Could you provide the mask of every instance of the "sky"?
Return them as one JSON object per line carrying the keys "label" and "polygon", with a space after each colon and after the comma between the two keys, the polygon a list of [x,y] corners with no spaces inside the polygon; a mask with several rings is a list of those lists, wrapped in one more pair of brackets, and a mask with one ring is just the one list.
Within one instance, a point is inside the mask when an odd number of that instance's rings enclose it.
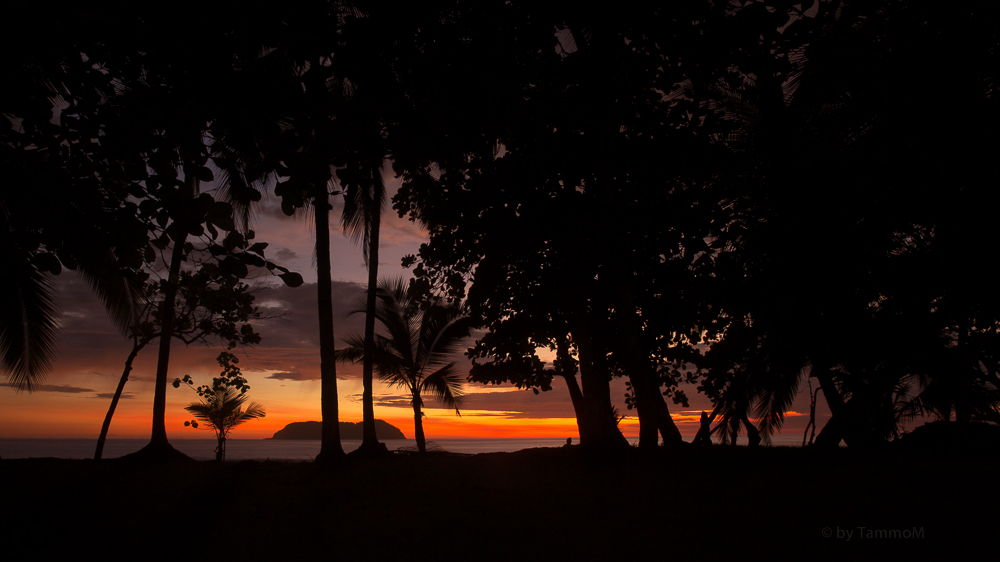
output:
{"label": "sky", "polygon": [[[257,241],[268,241],[267,258],[303,275],[305,284],[297,288],[269,284],[273,279],[257,279],[256,304],[267,316],[280,316],[255,324],[263,342],[255,347],[235,350],[250,386],[249,399],[264,404],[267,417],[236,427],[230,438],[268,438],[291,422],[321,420],[316,275],[313,256],[314,235],[310,217],[285,217],[275,197],[263,200],[254,225]],[[56,277],[61,314],[59,344],[51,371],[34,393],[17,393],[5,383],[0,383],[0,438],[92,438],[96,440],[132,344],[113,328],[102,306],[83,281],[70,270]],[[508,385],[496,386],[467,383],[461,416],[441,407],[436,398],[425,399],[424,431],[428,439],[474,437],[478,438],[579,437],[568,391],[561,380],[554,380],[552,391],[537,394]],[[339,198],[331,215],[334,313],[338,347],[344,345],[340,338],[350,332],[362,332],[364,319],[362,314],[348,315],[365,289],[367,274],[361,249],[340,233],[339,220],[342,202]],[[156,345],[149,345],[138,355],[112,422],[108,438],[144,438],[150,436]],[[410,276],[399,264],[403,255],[415,254],[428,235],[418,226],[387,208],[382,217],[379,276]],[[220,371],[215,359],[224,346],[186,345],[176,340],[172,344],[169,381],[189,374],[197,385],[208,384]],[[183,422],[193,417],[183,407],[199,399],[193,390],[183,385],[178,389],[168,386],[166,425],[168,439],[211,438],[209,430],[184,427]],[[375,381],[375,416],[401,429],[407,438],[413,438],[412,406],[404,393]],[[361,421],[361,365],[337,365],[340,421]],[[711,411],[711,403],[693,387],[686,389],[690,407],[668,404],[676,423],[689,441],[697,431],[701,409]],[[809,398],[802,390],[791,408],[783,432],[800,434],[808,422]],[[624,379],[613,380],[612,399],[619,411],[626,414]],[[630,442],[637,442],[639,420],[630,414],[619,425]],[[820,399],[818,421],[820,429],[829,415]],[[398,186],[398,180],[386,181],[390,195]],[[467,372],[472,363],[462,356],[460,366]],[[547,350],[539,354],[543,360],[552,359]]]}

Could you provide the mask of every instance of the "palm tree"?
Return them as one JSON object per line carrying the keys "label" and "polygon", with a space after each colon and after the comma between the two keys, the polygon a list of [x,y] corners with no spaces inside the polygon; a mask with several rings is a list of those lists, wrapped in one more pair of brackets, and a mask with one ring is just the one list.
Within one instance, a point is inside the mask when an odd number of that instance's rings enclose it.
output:
{"label": "palm tree", "polygon": [[[453,354],[469,334],[472,323],[459,307],[432,303],[424,310],[420,310],[417,302],[409,297],[404,279],[381,280],[376,291],[377,303],[374,316],[382,323],[388,335],[377,334],[374,338],[372,360],[380,380],[391,385],[405,388],[409,391],[414,414],[414,431],[419,453],[427,452],[422,423],[423,394],[429,392],[437,395],[448,408],[455,408],[456,414],[460,414],[462,376],[456,368],[456,362],[451,360]],[[351,346],[337,352],[337,361],[355,363],[365,358],[365,339],[361,333],[352,333],[343,340]]]}
{"label": "palm tree", "polygon": [[[243,410],[243,405],[248,398],[231,387],[222,387],[204,397],[201,402],[190,403],[185,409],[190,412],[199,420],[204,422],[215,431],[218,441],[218,446],[216,450],[216,460],[222,463],[225,459],[225,446],[227,437],[230,431],[237,426],[251,420],[265,417],[265,410],[262,404],[252,402]],[[192,426],[197,428],[197,422],[185,422],[185,426]]]}
{"label": "palm tree", "polygon": [[[0,283],[0,369],[15,390],[31,392],[47,373],[56,346],[59,310],[51,278],[65,269],[76,270],[100,298],[117,328],[125,333],[141,303],[138,297],[143,282],[138,278],[145,241],[140,220],[133,214],[117,212],[125,203],[129,175],[120,160],[108,157],[108,152],[94,143],[78,143],[66,148],[59,144],[97,128],[98,114],[107,99],[114,97],[113,86],[107,77],[88,65],[73,64],[83,47],[64,37],[18,64],[31,71],[10,76],[12,102],[4,105],[4,116],[19,125],[0,130],[0,169],[6,185],[0,192],[0,258],[7,268]],[[24,22],[38,22],[44,20],[28,18]]]}
{"label": "palm tree", "polygon": [[337,172],[344,182],[345,198],[342,220],[345,232],[356,242],[360,242],[364,249],[364,257],[368,270],[368,287],[365,311],[366,316],[364,338],[363,387],[363,441],[358,450],[378,454],[386,450],[384,444],[379,443],[375,428],[373,389],[373,371],[376,298],[378,278],[378,258],[381,214],[386,202],[386,192],[382,174],[385,170],[383,154],[377,154],[375,160],[361,164],[355,174]]}

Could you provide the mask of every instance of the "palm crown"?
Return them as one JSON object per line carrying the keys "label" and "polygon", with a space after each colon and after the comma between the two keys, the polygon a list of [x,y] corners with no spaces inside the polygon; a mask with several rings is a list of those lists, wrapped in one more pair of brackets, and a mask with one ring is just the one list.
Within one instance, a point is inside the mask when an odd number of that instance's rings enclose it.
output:
{"label": "palm crown", "polygon": [[243,410],[243,406],[247,400],[247,396],[231,387],[216,388],[212,393],[207,394],[201,401],[189,404],[185,409],[193,414],[195,418],[204,422],[215,431],[220,444],[217,450],[217,460],[222,461],[225,455],[225,441],[228,434],[233,428],[250,420],[265,417],[265,410],[262,404],[252,402]]}
{"label": "palm crown", "polygon": [[[418,448],[424,450],[421,422],[422,394],[429,392],[438,396],[446,406],[460,413],[463,377],[456,367],[453,355],[470,332],[472,322],[459,307],[434,304],[421,311],[415,301],[408,296],[404,279],[399,278],[392,280],[383,280],[378,284],[375,317],[382,325],[386,333],[375,336],[373,363],[380,380],[392,386],[405,387],[410,391],[414,408]],[[343,339],[350,347],[337,351],[338,362],[358,362],[364,359],[365,350],[363,333],[352,333]],[[364,312],[363,300],[355,312]]]}

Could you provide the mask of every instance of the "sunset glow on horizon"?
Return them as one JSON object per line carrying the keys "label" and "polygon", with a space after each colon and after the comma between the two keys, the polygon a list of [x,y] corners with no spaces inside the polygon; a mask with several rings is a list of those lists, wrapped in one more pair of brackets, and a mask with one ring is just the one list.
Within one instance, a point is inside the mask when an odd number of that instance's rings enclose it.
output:
{"label": "sunset glow on horizon", "polygon": [[[254,322],[264,341],[257,347],[233,350],[251,387],[248,398],[264,405],[267,417],[239,425],[230,436],[237,439],[266,439],[289,423],[321,420],[315,274],[310,264],[313,240],[308,222],[282,215],[275,200],[269,200],[260,213],[258,229],[270,255],[304,275],[307,284],[295,289],[263,283],[256,291],[256,305],[277,319]],[[0,387],[0,438],[72,438],[97,439],[131,345],[109,323],[104,309],[83,281],[69,270],[55,278],[62,313],[59,346],[52,370],[35,392],[18,394],[8,386]],[[536,394],[507,385],[468,384],[461,417],[442,407],[434,396],[425,396],[424,430],[427,438],[579,438],[574,411],[564,383],[554,379],[552,391]],[[109,438],[147,438],[150,434],[152,392],[156,355],[155,344],[139,353],[110,427]],[[345,334],[363,330],[363,314],[348,315],[365,289],[366,269],[359,249],[343,236],[333,236],[335,330],[339,348]],[[386,212],[380,269],[385,277],[408,274],[399,265],[399,257],[414,252],[427,235],[411,222]],[[169,381],[190,374],[196,386],[209,383],[220,372],[215,360],[223,346],[184,345],[176,341],[172,345]],[[189,387],[167,388],[166,428],[169,439],[209,439],[212,433],[182,426],[193,417],[183,408],[199,398]],[[375,416],[401,429],[408,438],[413,439],[413,416],[408,395],[375,381]],[[340,421],[361,421],[361,365],[337,365]],[[711,403],[693,387],[687,390],[691,408],[671,405],[672,418],[689,441],[697,431],[701,408],[711,412]],[[620,412],[628,415],[619,425],[627,440],[638,439],[638,419],[624,406],[624,379],[612,380],[612,399]],[[791,411],[786,427],[805,427]],[[550,351],[540,348],[539,356],[544,362],[554,359]],[[808,398],[805,403],[795,404],[796,411],[808,411]],[[471,363],[459,357],[466,372]]]}

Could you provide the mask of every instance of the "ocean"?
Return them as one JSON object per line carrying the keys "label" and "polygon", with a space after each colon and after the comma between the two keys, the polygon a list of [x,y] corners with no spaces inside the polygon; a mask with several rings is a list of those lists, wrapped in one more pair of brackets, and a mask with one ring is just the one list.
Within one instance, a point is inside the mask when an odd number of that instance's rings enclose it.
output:
{"label": "ocean", "polygon": [[[227,444],[226,461],[253,460],[309,461],[314,459],[320,448],[320,441],[259,439],[228,439]],[[49,457],[71,459],[92,459],[97,439],[27,439],[5,438],[0,440],[0,458],[7,459]],[[465,438],[461,439],[433,439],[428,441],[428,447],[455,453],[472,454],[491,452],[509,452],[538,447],[559,447],[565,444],[565,438],[490,438],[486,439]],[[175,439],[170,442],[177,449],[197,460],[213,460],[215,456],[214,450],[217,443],[215,439]],[[107,439],[103,453],[103,458],[115,458],[137,451],[148,443],[148,439]],[[773,446],[801,446],[802,438],[801,434],[782,434],[773,436]],[[416,448],[415,440],[384,440],[385,445],[392,451],[402,448]],[[343,440],[342,445],[346,453],[360,447],[361,440]]]}

